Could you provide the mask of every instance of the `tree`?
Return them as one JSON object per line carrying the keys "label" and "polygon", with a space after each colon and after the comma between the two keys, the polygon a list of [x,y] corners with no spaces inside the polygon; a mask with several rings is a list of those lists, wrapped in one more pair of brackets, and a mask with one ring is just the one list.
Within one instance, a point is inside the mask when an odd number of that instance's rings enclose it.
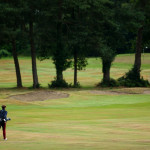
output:
{"label": "tree", "polygon": [[[40,12],[41,16],[38,23],[38,28],[41,32],[38,38],[39,38],[40,43],[39,44],[40,56],[39,56],[42,60],[50,57],[51,54],[53,61],[54,65],[55,63],[56,73],[56,79],[52,82],[51,87],[59,87],[68,86],[63,77],[63,71],[65,71],[69,66],[70,68],[71,62],[70,57],[70,53],[67,48],[67,28],[65,14],[66,16],[65,9],[66,5],[65,1],[61,0],[58,0],[53,2],[49,1],[46,1],[46,6],[48,7],[42,7],[41,11]],[[44,3],[43,6],[45,5]],[[44,21],[44,26],[43,24]]]}
{"label": "tree", "polygon": [[37,72],[36,57],[36,49],[35,36],[34,25],[35,27],[36,18],[37,18],[39,9],[41,2],[40,0],[36,1],[32,1],[26,0],[27,1],[22,1],[22,18],[23,16],[22,23],[23,28],[24,26],[24,31],[28,32],[30,45],[31,55],[32,63],[32,67],[33,83],[33,88],[39,88],[38,76]]}
{"label": "tree", "polygon": [[118,21],[116,18],[116,13],[117,13],[115,9],[116,6],[114,2],[110,0],[105,1],[103,0],[95,0],[97,1],[92,1],[90,4],[90,17],[89,21],[90,27],[90,32],[89,37],[91,38],[90,41],[91,48],[89,49],[93,49],[93,47],[96,52],[97,50],[100,58],[101,56],[103,68],[102,66],[103,78],[102,83],[106,84],[109,86],[111,81],[110,76],[110,71],[111,65],[117,53],[116,52],[116,51],[120,44],[119,44],[122,38],[122,35],[120,31],[120,26]]}
{"label": "tree", "polygon": [[88,8],[91,6],[89,6],[87,1],[75,0],[70,0],[65,2],[67,2],[66,13],[67,27],[68,45],[68,51],[71,51],[71,55],[73,56],[73,60],[74,74],[74,87],[78,87],[79,85],[79,83],[77,79],[77,74],[78,70],[81,70],[86,67],[87,63],[86,56],[88,52],[87,45],[86,43],[88,38],[88,31],[87,18],[88,20],[87,14]]}
{"label": "tree", "polygon": [[13,1],[8,1],[6,2],[1,0],[0,3],[0,14],[2,13],[1,17],[1,21],[0,25],[2,30],[1,31],[1,39],[7,43],[11,43],[12,47],[12,52],[14,60],[15,67],[16,73],[17,83],[17,87],[20,88],[22,87],[22,81],[21,76],[19,63],[18,58],[16,46],[16,41],[18,34],[20,31],[19,27],[20,23],[20,13],[19,4],[18,2],[20,1],[11,2]]}
{"label": "tree", "polygon": [[[47,7],[42,10],[41,14],[45,14],[42,16],[44,23],[45,21],[45,28],[48,30],[43,31],[43,25],[39,23],[41,29],[42,27],[42,35],[40,35],[41,39],[45,39],[44,36],[48,37],[49,45],[44,46],[42,45],[46,43],[41,41],[41,48],[40,54],[42,58],[47,58],[47,53],[51,54],[54,63],[56,68],[56,81],[52,82],[52,87],[54,83],[58,85],[55,86],[59,86],[59,84],[67,86],[63,78],[63,73],[67,68],[71,66],[71,58],[73,55],[74,63],[74,86],[77,86],[78,82],[77,81],[77,70],[81,70],[86,66],[87,62],[85,58],[85,51],[87,35],[86,30],[85,30],[87,25],[84,23],[86,17],[85,13],[86,7],[86,3],[81,1],[75,0],[59,0],[56,2],[47,2]],[[45,47],[44,49],[43,51],[43,47]],[[55,43],[57,44],[52,44]]]}
{"label": "tree", "polygon": [[[133,68],[122,77],[119,80],[121,84],[121,85],[128,86],[133,86],[131,87],[138,86],[147,86],[149,85],[148,81],[144,80],[141,76],[140,71],[141,73],[141,55],[144,43],[143,40],[143,35],[146,28],[148,27],[149,13],[150,2],[146,0],[138,0],[136,1],[130,1],[132,2],[127,4],[131,6],[131,12],[133,12],[134,16],[135,19],[132,20],[130,24],[134,24],[135,28],[131,31],[134,32],[136,35],[136,44],[135,48],[136,50],[135,55],[135,59],[134,63]],[[136,18],[136,22],[135,20]],[[136,27],[135,25],[136,23]]]}
{"label": "tree", "polygon": [[[146,18],[141,22],[141,24],[138,30],[137,35],[136,47],[135,60],[133,69],[136,74],[138,74],[137,78],[138,77],[140,79],[141,60],[142,46],[143,33],[144,27],[144,21]],[[142,9],[144,11],[146,4],[148,1],[144,0],[140,1],[142,0],[138,0],[135,5],[135,7],[136,7],[140,10]]]}

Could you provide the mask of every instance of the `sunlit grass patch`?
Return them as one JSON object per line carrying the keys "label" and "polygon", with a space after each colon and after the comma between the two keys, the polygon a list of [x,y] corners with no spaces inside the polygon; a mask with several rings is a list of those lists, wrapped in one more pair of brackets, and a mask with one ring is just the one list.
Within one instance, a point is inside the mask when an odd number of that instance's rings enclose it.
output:
{"label": "sunlit grass patch", "polygon": [[[88,58],[88,64],[85,70],[81,71],[78,72],[78,79],[82,87],[88,87],[90,86],[93,87],[100,82],[103,76],[102,72],[102,68],[101,59],[99,58]],[[14,63],[12,57],[8,58],[0,59],[0,87],[11,87],[16,86],[16,79]],[[111,72],[111,77],[115,79],[116,79],[122,76],[130,69],[131,69],[134,61],[134,54],[126,54],[122,55],[118,55],[112,65]],[[54,67],[53,60],[50,59],[42,61],[37,60],[37,68],[39,79],[41,86],[45,87],[55,78],[56,74],[55,65]],[[24,86],[32,86],[32,75],[31,58],[29,57],[19,57],[19,59],[21,71],[23,83]],[[149,77],[150,71],[149,67],[150,63],[150,54],[144,54],[144,56],[142,56],[142,69],[141,67],[142,72],[142,76],[146,79],[150,80],[150,75]],[[64,72],[64,77],[67,82],[72,83],[73,83],[73,77],[74,73],[72,68],[68,69]]]}

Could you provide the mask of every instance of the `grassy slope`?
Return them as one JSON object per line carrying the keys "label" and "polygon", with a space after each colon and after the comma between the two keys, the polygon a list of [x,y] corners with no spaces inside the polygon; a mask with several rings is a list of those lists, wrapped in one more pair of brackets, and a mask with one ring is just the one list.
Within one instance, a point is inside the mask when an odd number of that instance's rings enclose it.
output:
{"label": "grassy slope", "polygon": [[[90,92],[90,90],[75,90],[63,91],[70,94],[69,98],[55,100],[51,100],[27,103],[27,102],[16,101],[7,99],[7,96],[26,92],[30,91],[26,89],[19,90],[13,89],[0,89],[0,104],[7,104],[7,109],[12,120],[7,125],[8,142],[2,141],[2,136],[0,136],[0,148],[6,150],[84,150],[138,150],[150,150],[150,95],[131,95],[95,95]],[[87,71],[82,71],[79,78],[84,87],[88,87],[91,83],[93,87],[98,82],[101,77],[101,70],[98,68],[100,60],[90,59]],[[0,79],[1,83],[0,87],[12,86],[15,85],[15,76],[10,75],[12,78],[4,78],[2,74],[8,77],[11,71],[13,75],[13,64],[7,62],[13,62],[9,59],[2,59],[0,65]],[[111,72],[114,77],[120,76],[122,74],[130,68],[133,56],[125,56],[121,55],[116,59]],[[46,72],[52,64],[49,64],[49,60],[44,62],[38,63],[40,77],[40,81],[44,80],[44,84],[46,87],[49,76],[53,77],[55,74],[54,68]],[[21,64],[26,63],[26,67],[22,65],[22,72],[24,72],[24,77],[25,85],[31,85],[30,66],[30,60],[25,58],[21,58]],[[144,70],[142,72],[145,78],[150,71],[150,70],[147,66],[150,55],[146,55],[145,62],[143,66]],[[72,78],[72,72],[66,71],[65,74],[66,79],[71,82]],[[131,62],[125,61],[130,59]],[[6,83],[7,80],[8,86]]]}

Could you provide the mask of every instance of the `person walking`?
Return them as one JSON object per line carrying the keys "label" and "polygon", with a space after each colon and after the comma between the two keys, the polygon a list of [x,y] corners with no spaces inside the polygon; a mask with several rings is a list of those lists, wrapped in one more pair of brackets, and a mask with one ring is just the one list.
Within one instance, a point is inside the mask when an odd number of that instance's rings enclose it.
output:
{"label": "person walking", "polygon": [[0,110],[0,130],[2,126],[3,132],[3,136],[4,140],[7,140],[6,135],[6,129],[7,115],[7,111],[5,110],[6,106],[4,105],[0,106],[2,107],[2,110]]}

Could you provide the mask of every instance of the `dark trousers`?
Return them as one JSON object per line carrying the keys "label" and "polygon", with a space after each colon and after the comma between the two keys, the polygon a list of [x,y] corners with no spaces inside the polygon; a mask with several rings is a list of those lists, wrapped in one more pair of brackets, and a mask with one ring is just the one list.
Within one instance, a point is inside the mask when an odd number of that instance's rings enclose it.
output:
{"label": "dark trousers", "polygon": [[4,122],[0,125],[0,129],[2,125],[3,134],[3,137],[5,140],[6,136],[6,122]]}

